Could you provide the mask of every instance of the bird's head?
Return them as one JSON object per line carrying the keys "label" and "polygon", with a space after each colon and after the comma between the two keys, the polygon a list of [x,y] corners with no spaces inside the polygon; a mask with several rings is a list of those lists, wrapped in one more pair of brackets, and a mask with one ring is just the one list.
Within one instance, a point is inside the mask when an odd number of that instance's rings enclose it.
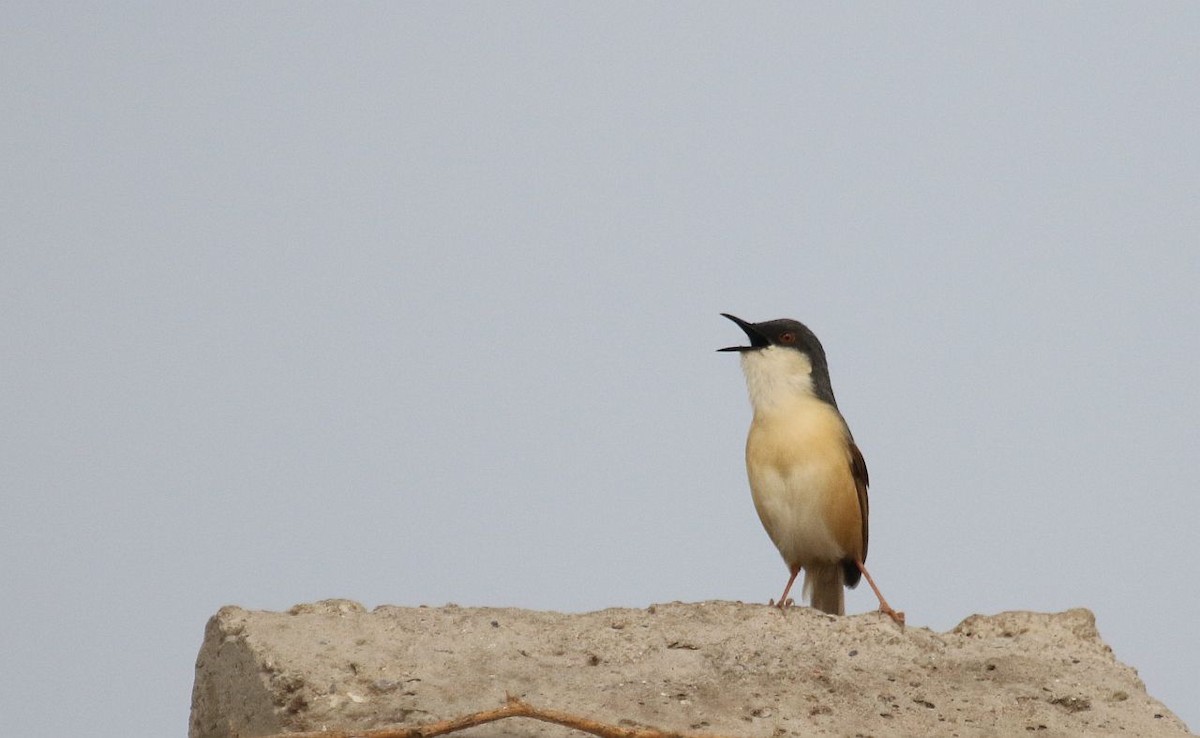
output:
{"label": "bird's head", "polygon": [[762,404],[774,404],[789,395],[811,395],[836,406],[829,378],[826,358],[823,346],[814,333],[804,324],[792,319],[780,319],[756,323],[751,323],[733,315],[721,313],[736,324],[747,334],[750,345],[721,348],[721,352],[739,352],[753,403],[758,407]]}

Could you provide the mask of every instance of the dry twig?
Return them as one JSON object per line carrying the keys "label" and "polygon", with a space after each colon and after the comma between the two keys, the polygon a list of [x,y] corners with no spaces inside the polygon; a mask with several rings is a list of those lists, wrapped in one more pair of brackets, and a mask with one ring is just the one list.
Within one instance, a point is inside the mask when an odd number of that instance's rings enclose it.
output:
{"label": "dry twig", "polygon": [[715,736],[705,736],[668,731],[647,727],[624,727],[602,723],[591,719],[559,711],[535,707],[509,694],[503,707],[469,714],[446,720],[413,727],[398,726],[358,731],[336,730],[278,734],[267,738],[432,738],[503,719],[515,717],[523,717],[560,725],[604,738],[719,738]]}

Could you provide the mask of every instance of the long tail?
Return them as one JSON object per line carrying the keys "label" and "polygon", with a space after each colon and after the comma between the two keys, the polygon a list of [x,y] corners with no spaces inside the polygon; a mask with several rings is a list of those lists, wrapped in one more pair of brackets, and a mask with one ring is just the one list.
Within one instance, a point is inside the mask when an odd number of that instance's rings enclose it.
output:
{"label": "long tail", "polygon": [[806,566],[803,587],[803,596],[810,600],[812,607],[826,613],[840,615],[844,615],[844,583],[842,566],[836,564]]}

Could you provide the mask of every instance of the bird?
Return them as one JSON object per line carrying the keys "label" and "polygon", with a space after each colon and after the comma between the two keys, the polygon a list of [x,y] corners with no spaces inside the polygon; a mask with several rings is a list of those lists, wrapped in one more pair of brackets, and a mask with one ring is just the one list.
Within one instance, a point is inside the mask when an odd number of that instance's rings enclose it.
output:
{"label": "bird", "polygon": [[868,544],[868,473],[865,461],[838,406],[833,392],[825,350],[816,335],[803,323],[788,318],[752,323],[730,314],[720,313],[743,329],[751,345],[725,347],[717,351],[739,353],[753,414],[745,449],[745,460],[752,497],[760,521],[788,567],[790,576],[777,605],[782,611],[792,603],[787,597],[801,569],[805,574],[802,592],[815,609],[834,615],[844,615],[844,587],[854,588],[864,576],[879,600],[879,610],[903,627],[905,615],[889,605],[865,567]]}

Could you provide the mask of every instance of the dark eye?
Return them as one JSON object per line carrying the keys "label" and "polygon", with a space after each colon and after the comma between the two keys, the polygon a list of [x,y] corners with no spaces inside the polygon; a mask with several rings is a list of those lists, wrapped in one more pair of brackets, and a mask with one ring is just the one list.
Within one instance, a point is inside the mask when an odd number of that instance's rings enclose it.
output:
{"label": "dark eye", "polygon": [[791,344],[795,343],[796,337],[795,333],[789,332],[783,333],[780,337],[780,342],[786,344]]}

